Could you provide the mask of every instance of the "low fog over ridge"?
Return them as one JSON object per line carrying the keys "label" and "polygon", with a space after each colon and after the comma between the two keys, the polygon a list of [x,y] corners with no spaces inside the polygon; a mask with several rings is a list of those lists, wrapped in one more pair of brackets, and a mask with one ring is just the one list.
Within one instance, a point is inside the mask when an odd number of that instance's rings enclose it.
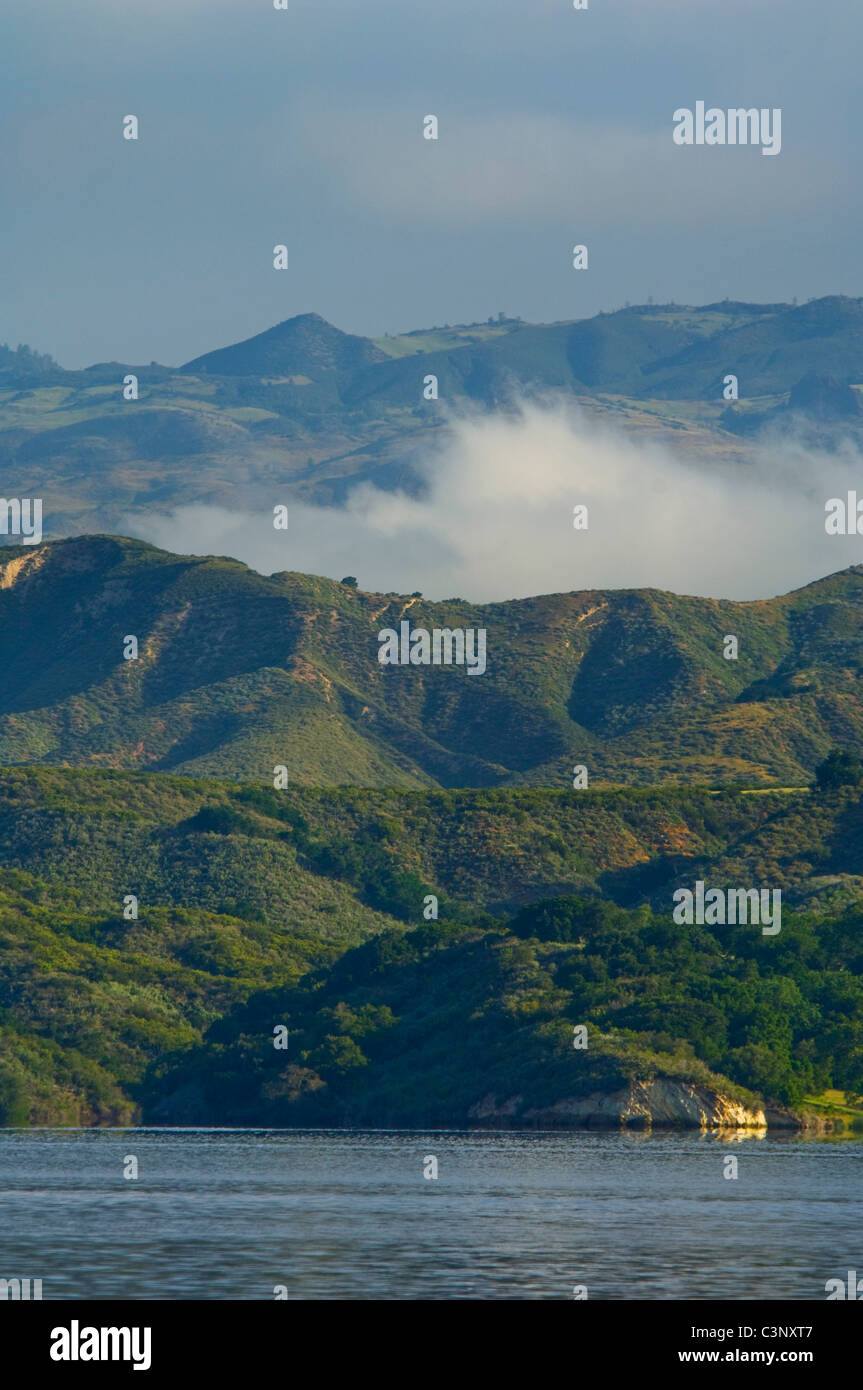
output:
{"label": "low fog over ridge", "polygon": [[[825,533],[825,502],[853,490],[863,477],[859,452],[850,444],[833,454],[815,452],[787,438],[751,446],[745,466],[713,465],[701,457],[684,458],[656,443],[636,442],[621,431],[597,426],[567,400],[523,403],[509,412],[452,414],[443,438],[419,462],[426,489],[420,498],[362,483],[349,492],[344,506],[328,507],[292,501],[286,490],[271,501],[290,505],[289,529],[274,530],[272,511],[190,505],[168,514],[130,512],[122,529],[174,552],[231,554],[264,574],[287,569],[341,578],[351,573],[366,590],[409,592],[419,588],[428,598],[463,597],[482,602],[581,589],[650,587],[715,598],[752,599],[774,596],[863,560],[863,539]],[[588,507],[588,529],[574,530],[573,508]]]}

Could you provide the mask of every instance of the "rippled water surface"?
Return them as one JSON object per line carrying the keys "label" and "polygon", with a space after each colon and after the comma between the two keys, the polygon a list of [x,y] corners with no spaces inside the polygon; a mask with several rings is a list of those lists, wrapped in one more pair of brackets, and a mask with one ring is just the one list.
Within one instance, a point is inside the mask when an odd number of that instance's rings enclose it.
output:
{"label": "rippled water surface", "polygon": [[[447,1133],[230,1131],[4,1131],[0,1131],[0,1277],[43,1278],[43,1298],[163,1298],[272,1299],[276,1284],[298,1299],[572,1298],[575,1284],[587,1285],[589,1298],[825,1299],[824,1280],[863,1268],[861,1205],[863,1144],[671,1134]],[[138,1159],[138,1180],[123,1179],[124,1159]],[[438,1179],[422,1176],[428,1155],[438,1158]],[[738,1158],[738,1179],[724,1178],[725,1158]]]}

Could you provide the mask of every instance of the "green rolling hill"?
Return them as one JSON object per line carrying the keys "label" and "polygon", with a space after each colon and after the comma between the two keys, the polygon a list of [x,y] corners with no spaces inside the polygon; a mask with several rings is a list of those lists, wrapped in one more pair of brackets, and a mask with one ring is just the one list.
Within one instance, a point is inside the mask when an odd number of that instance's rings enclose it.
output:
{"label": "green rolling hill", "polygon": [[[0,763],[119,768],[212,775],[271,783],[276,765],[284,765],[292,782],[311,785],[432,787],[532,785],[567,789],[578,763],[596,784],[801,785],[833,744],[863,753],[863,567],[852,568],[775,599],[751,602],[715,601],[650,590],[567,593],[485,605],[358,591],[335,581],[287,572],[265,577],[226,557],[180,557],[122,537],[94,536],[0,550]],[[423,628],[485,628],[488,669],[470,677],[463,666],[380,666],[378,633],[404,620]],[[739,659],[723,659],[723,637],[731,632],[739,639]],[[139,643],[138,660],[123,660],[124,638],[131,633]]]}

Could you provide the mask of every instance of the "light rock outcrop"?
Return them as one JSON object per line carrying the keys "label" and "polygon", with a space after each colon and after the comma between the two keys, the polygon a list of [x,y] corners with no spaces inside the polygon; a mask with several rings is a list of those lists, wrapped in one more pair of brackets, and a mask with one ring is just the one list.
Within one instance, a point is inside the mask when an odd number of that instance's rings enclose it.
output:
{"label": "light rock outcrop", "polygon": [[703,1129],[766,1129],[768,1120],[762,1107],[751,1108],[706,1086],[664,1078],[646,1082],[635,1081],[615,1092],[598,1092],[582,1097],[563,1098],[547,1106],[525,1108],[523,1096],[514,1096],[499,1102],[495,1096],[487,1096],[469,1109],[468,1117],[475,1124],[492,1127],[522,1124],[558,1127],[670,1126]]}

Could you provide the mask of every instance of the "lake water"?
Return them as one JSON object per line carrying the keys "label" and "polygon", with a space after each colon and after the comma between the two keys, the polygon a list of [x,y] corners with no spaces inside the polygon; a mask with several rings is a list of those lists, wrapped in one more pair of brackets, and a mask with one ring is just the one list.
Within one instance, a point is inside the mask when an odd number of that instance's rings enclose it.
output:
{"label": "lake water", "polygon": [[[43,1278],[43,1299],[272,1299],[275,1285],[286,1285],[290,1299],[572,1298],[575,1284],[587,1285],[589,1299],[825,1299],[824,1281],[863,1267],[860,1200],[863,1144],[681,1134],[316,1132],[133,1130],[0,1130],[0,1277]],[[138,1158],[138,1180],[123,1179],[125,1156]],[[727,1155],[738,1158],[738,1179],[723,1178]],[[424,1159],[438,1159],[438,1179],[424,1179]]]}

